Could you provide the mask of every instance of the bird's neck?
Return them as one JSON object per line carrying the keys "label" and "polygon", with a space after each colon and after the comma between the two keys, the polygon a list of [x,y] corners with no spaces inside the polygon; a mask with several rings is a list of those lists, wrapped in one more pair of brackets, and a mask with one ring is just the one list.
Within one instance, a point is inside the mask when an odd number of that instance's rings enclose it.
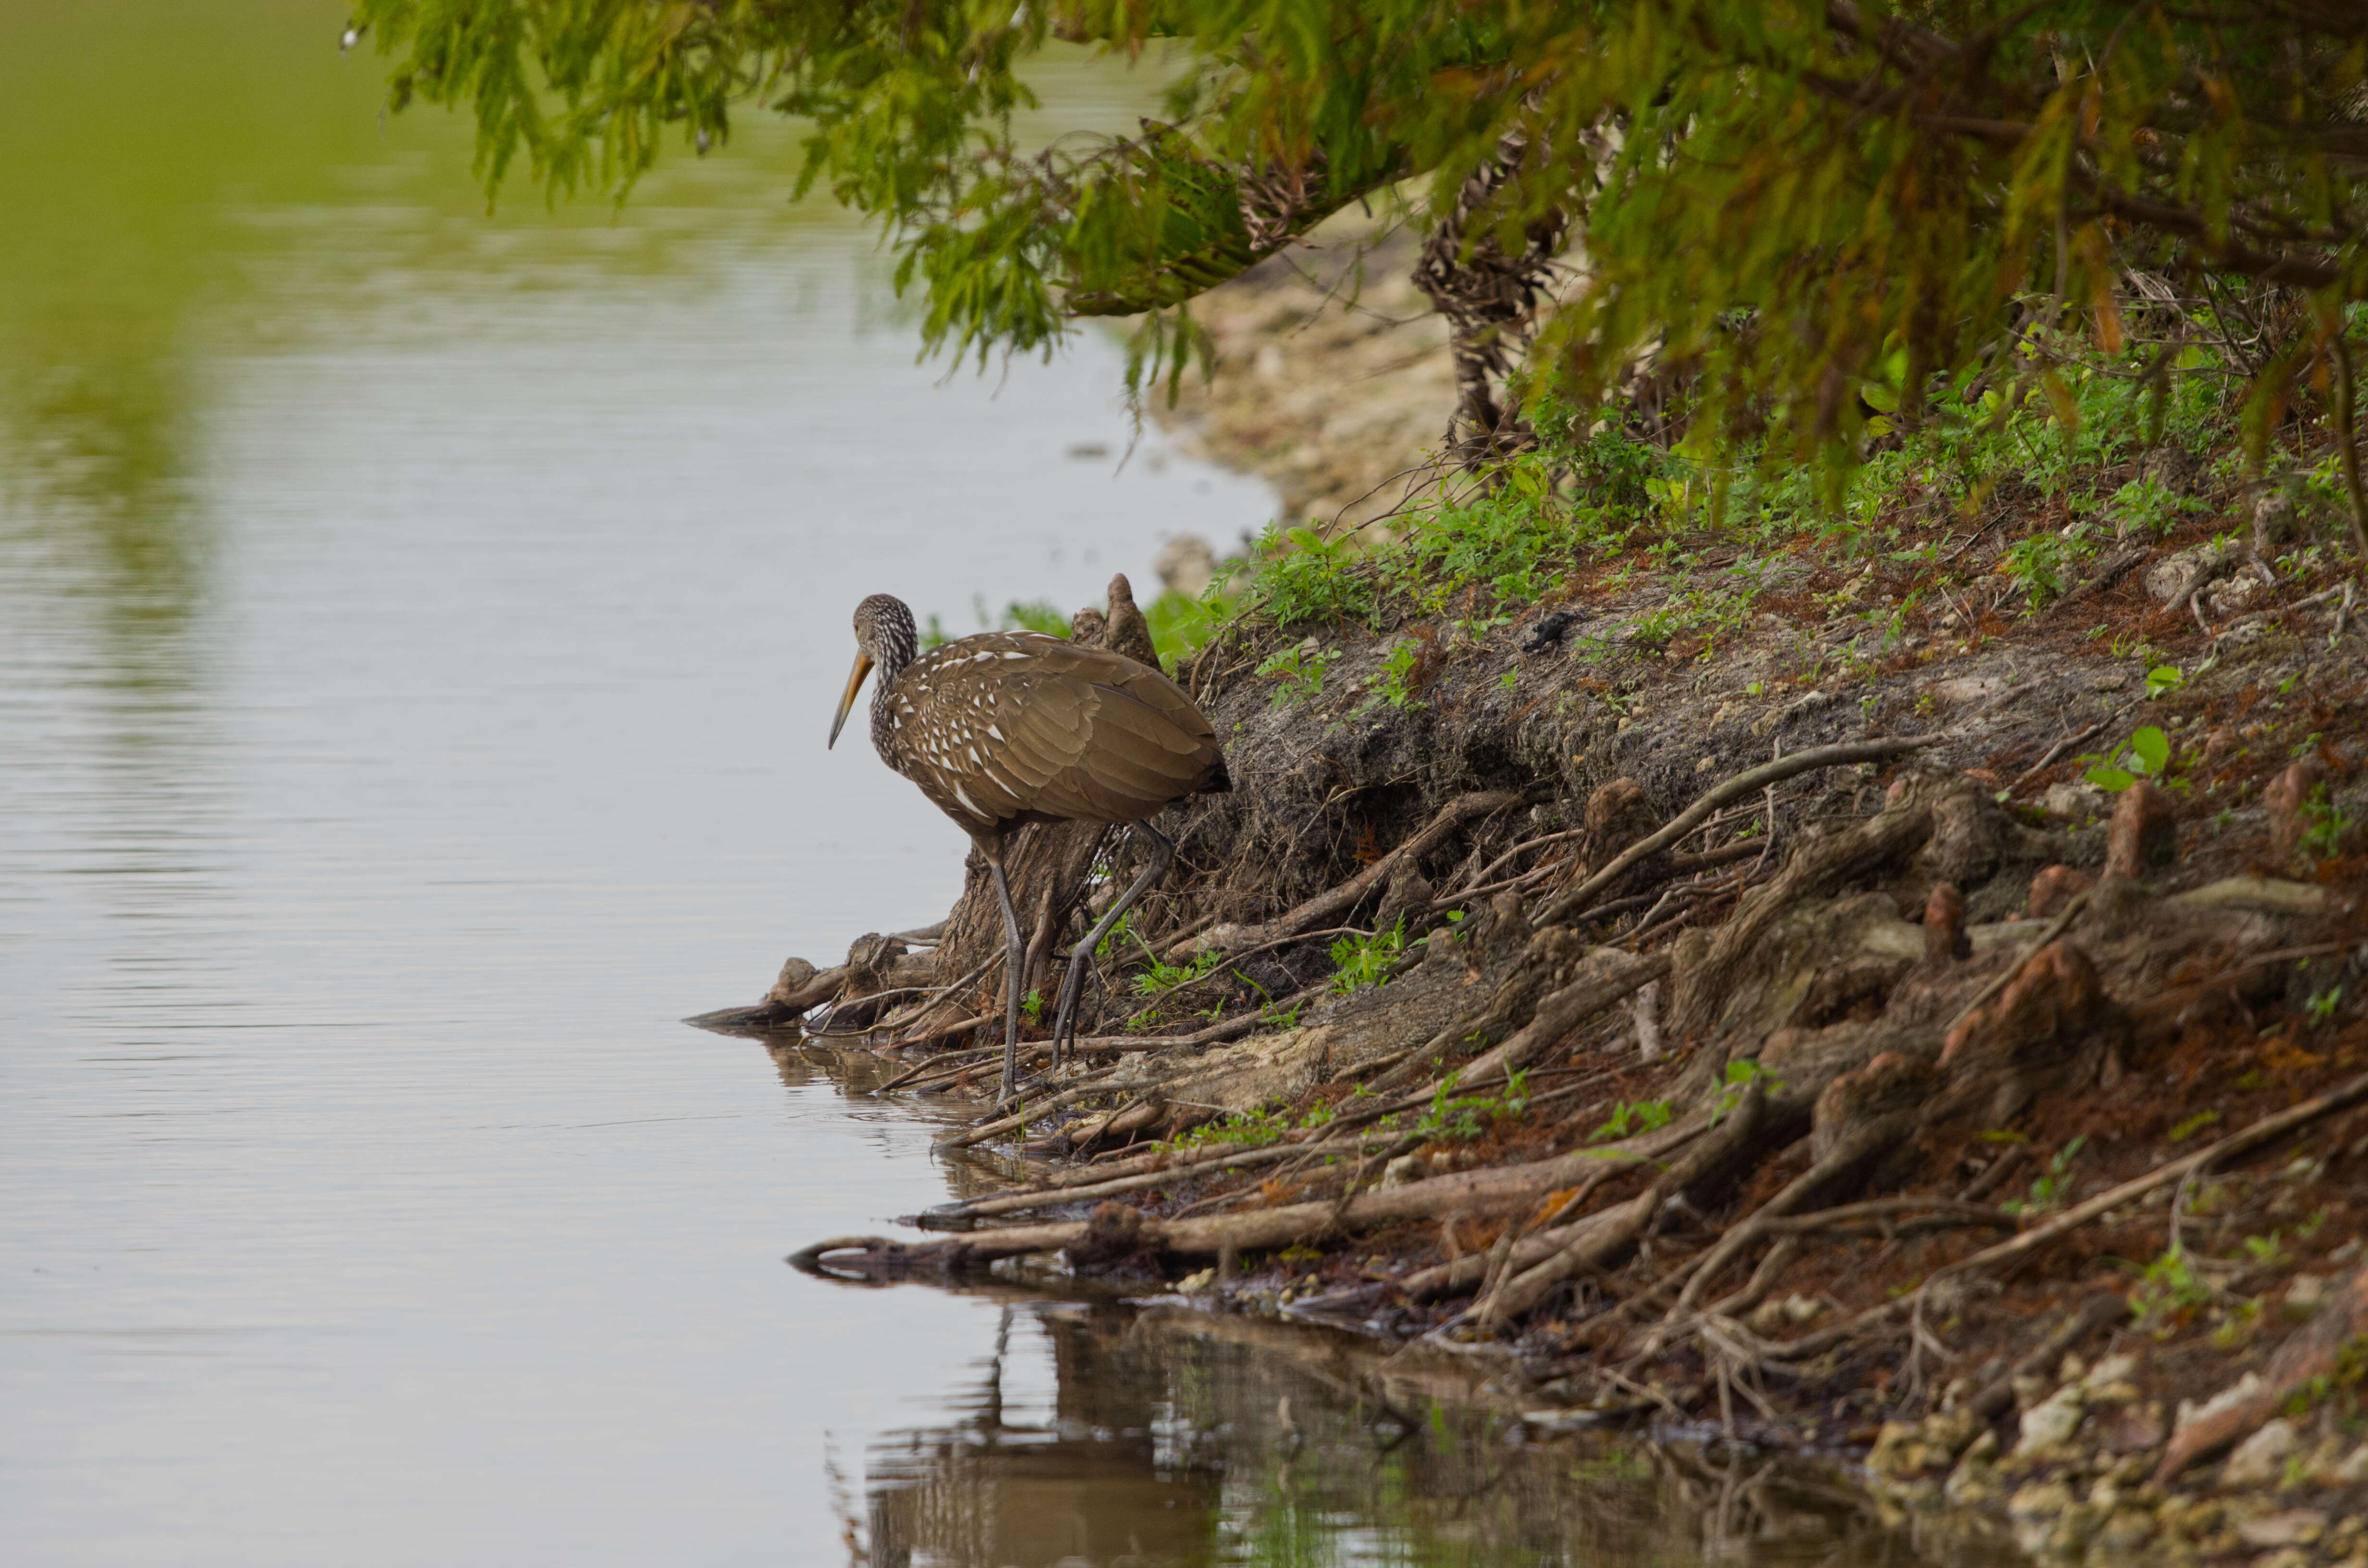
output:
{"label": "bird's neck", "polygon": [[917,656],[917,631],[908,613],[884,619],[876,640],[874,695],[871,701],[870,718],[874,746],[883,756],[889,755],[888,741],[893,733],[892,688],[900,675]]}

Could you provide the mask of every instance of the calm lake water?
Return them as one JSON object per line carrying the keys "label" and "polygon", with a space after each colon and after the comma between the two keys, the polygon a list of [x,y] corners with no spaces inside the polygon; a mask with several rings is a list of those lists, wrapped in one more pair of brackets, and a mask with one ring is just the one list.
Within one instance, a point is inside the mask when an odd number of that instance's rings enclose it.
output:
{"label": "calm lake water", "polygon": [[[966,630],[973,597],[1087,602],[1178,528],[1226,540],[1268,516],[1260,488],[1131,440],[1109,340],[984,380],[923,366],[867,236],[829,211],[784,206],[793,143],[755,125],[723,156],[671,164],[626,211],[481,209],[462,128],[427,116],[377,122],[379,61],[336,53],[341,11],[305,0],[88,0],[0,16],[0,1540],[22,1564],[1524,1562],[1897,1555],[1899,1540],[1849,1507],[1652,1454],[1576,1461],[1353,1370],[1330,1343],[1002,1290],[849,1290],[784,1267],[790,1248],[938,1202],[970,1176],[932,1161],[930,1112],[867,1095],[878,1070],[689,1030],[680,1016],[756,997],[787,953],[829,960],[855,934],[934,920],[958,890],[962,838],[862,747],[822,748],[860,595],[888,588]],[[1082,60],[1046,73],[1061,119],[1125,127],[1148,84]]]}

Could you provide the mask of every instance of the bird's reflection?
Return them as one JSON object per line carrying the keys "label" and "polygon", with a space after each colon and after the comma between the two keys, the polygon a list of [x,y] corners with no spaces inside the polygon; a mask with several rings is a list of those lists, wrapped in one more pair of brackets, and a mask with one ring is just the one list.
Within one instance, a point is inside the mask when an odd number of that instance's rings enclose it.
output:
{"label": "bird's reflection", "polygon": [[[978,1382],[957,1404],[965,1413],[952,1424],[899,1433],[876,1447],[868,1464],[870,1561],[875,1564],[994,1565],[1075,1562],[1197,1563],[1212,1561],[1223,1485],[1222,1468],[1194,1461],[1190,1444],[1167,1441],[1175,1417],[1167,1385],[1128,1343],[1121,1309],[1051,1310],[1007,1303],[1000,1315],[994,1348]],[[1007,1402],[1005,1389],[1018,1325],[1020,1355],[1050,1353],[1054,1384],[1049,1407]]]}
{"label": "bird's reflection", "polygon": [[1401,1372],[1351,1342],[1284,1325],[1156,1308],[1030,1301],[1008,1292],[991,1354],[944,1424],[890,1434],[867,1455],[861,1562],[905,1568],[1164,1568],[1171,1564],[1661,1564],[1719,1561],[1773,1565],[1975,1564],[2015,1561],[2008,1546],[1958,1536],[1923,1540],[1839,1479],[1791,1460],[1699,1445],[1615,1438],[1530,1442],[1519,1420],[1445,1397],[1453,1377]]}

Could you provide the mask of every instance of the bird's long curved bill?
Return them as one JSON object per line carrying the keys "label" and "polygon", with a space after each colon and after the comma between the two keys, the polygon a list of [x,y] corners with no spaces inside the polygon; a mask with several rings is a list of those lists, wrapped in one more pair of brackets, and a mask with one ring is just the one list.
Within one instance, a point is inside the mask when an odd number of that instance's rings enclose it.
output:
{"label": "bird's long curved bill", "polygon": [[858,653],[831,730],[827,749],[833,747],[856,700],[860,688],[873,667],[873,662],[868,654]]}

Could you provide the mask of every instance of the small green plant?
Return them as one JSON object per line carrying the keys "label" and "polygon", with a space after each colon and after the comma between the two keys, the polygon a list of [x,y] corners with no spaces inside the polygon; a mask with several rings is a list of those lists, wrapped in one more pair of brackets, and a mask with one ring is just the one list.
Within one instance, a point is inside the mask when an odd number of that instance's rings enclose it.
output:
{"label": "small green plant", "polygon": [[2096,764],[2088,768],[2085,777],[2091,783],[2107,791],[2117,792],[2131,789],[2140,778],[2161,780],[2168,770],[2171,756],[2170,744],[2162,729],[2147,725],[2137,730],[2121,755],[2109,766],[2093,754],[2087,759]]}
{"label": "small green plant", "polygon": [[2248,1254],[2257,1267],[2274,1267],[2281,1260],[2283,1255],[2281,1233],[2274,1231],[2267,1235],[2251,1235],[2243,1239],[2243,1244]]}
{"label": "small green plant", "polygon": [[2002,552],[1998,568],[2025,597],[2031,608],[2035,611],[2062,595],[2076,557],[2070,542],[2055,531],[2042,531],[2013,543]]}
{"label": "small green plant", "polygon": [[2145,676],[2146,696],[2150,701],[2182,687],[2186,678],[2182,667],[2169,665],[2159,665],[2148,669]]}
{"label": "small green plant", "polygon": [[2261,1303],[2258,1298],[2245,1298],[2231,1303],[2224,1319],[2214,1326],[2209,1337],[2214,1348],[2232,1353],[2244,1349],[2249,1341],[2261,1312]]}
{"label": "small green plant", "polygon": [[2342,840],[2353,824],[2353,819],[2336,803],[2327,784],[2321,783],[2316,787],[2302,806],[2300,813],[2305,825],[2299,840],[2302,850],[2312,858],[2321,860],[2333,858],[2339,852]]}
{"label": "small green plant", "polygon": [[1588,1142],[1595,1142],[1625,1138],[1634,1132],[1651,1131],[1668,1124],[1672,1118],[1672,1108],[1668,1101],[1648,1100],[1631,1104],[1624,1101],[1617,1102],[1610,1119],[1589,1135]]}
{"label": "small green plant", "polygon": [[1252,589],[1257,607],[1269,612],[1284,627],[1318,619],[1370,619],[1377,606],[1371,572],[1360,569],[1354,543],[1347,538],[1329,541],[1311,527],[1282,529],[1279,523],[1270,526],[1257,546],[1259,563]]}
{"label": "small green plant", "polygon": [[1174,1148],[1196,1148],[1221,1144],[1252,1146],[1262,1146],[1278,1141],[1290,1128],[1289,1120],[1280,1108],[1260,1108],[1206,1122],[1178,1136],[1170,1146]]}
{"label": "small green plant", "polygon": [[1025,1018],[1031,1024],[1041,1025],[1044,998],[1041,989],[1031,989],[1027,993],[1022,1004],[1022,1012]]}
{"label": "small green plant", "polygon": [[1272,707],[1281,708],[1294,702],[1311,702],[1320,696],[1326,669],[1341,656],[1337,650],[1310,652],[1303,645],[1296,645],[1269,655],[1255,668],[1257,676],[1275,679],[1279,683],[1273,695]]}
{"label": "small green plant", "polygon": [[2074,1138],[2052,1157],[2047,1170],[2032,1183],[2028,1200],[2012,1200],[1999,1206],[2008,1212],[2019,1215],[2054,1208],[2067,1195],[2071,1185],[2070,1166],[2087,1142],[2085,1134]]}
{"label": "small green plant", "polygon": [[[1072,630],[1070,618],[1063,614],[1051,600],[1008,601],[998,615],[990,616],[983,595],[973,595],[973,607],[982,631],[1011,631],[1024,630],[1066,638]],[[938,630],[933,619],[932,632]]]}
{"label": "small green plant", "polygon": [[1138,945],[1144,945],[1133,929],[1133,911],[1123,915],[1096,948],[1096,958],[1109,960],[1115,954],[1123,952],[1127,942],[1132,939]]}
{"label": "small green plant", "polygon": [[1214,949],[1204,949],[1197,953],[1184,965],[1165,963],[1139,937],[1135,938],[1149,960],[1148,967],[1131,977],[1136,994],[1148,998],[1162,997],[1192,982],[1201,979],[1224,961],[1224,955]]}
{"label": "small green plant", "polygon": [[1426,706],[1415,694],[1408,683],[1421,657],[1424,646],[1416,639],[1404,639],[1394,644],[1380,668],[1363,687],[1367,695],[1353,712],[1360,716],[1383,705],[1402,711]]}
{"label": "small green plant", "polygon": [[2189,1255],[2176,1244],[2144,1267],[2137,1283],[2129,1293],[2128,1301],[2136,1321],[2160,1338],[2173,1332],[2179,1316],[2209,1304],[2215,1295],[2212,1287],[2196,1270]]}
{"label": "small green plant", "polygon": [[1449,1074],[1435,1091],[1432,1101],[1414,1131],[1429,1137],[1469,1141],[1482,1137],[1497,1120],[1520,1115],[1527,1109],[1526,1074],[1516,1070],[1500,1095],[1455,1097],[1452,1092],[1461,1074]]}
{"label": "small green plant", "polygon": [[2219,1122],[2221,1116],[2217,1109],[2208,1109],[2185,1119],[2171,1129],[2168,1135],[2169,1141],[2174,1142],[2182,1142],[2201,1131]]}
{"label": "small green plant", "polygon": [[2175,494],[2157,480],[2146,477],[2123,484],[2110,499],[2108,506],[2125,534],[2141,528],[2153,537],[2161,538],[2175,530],[2184,516],[2205,509],[2202,501]]}
{"label": "small green plant", "polygon": [[1220,591],[1213,587],[1197,597],[1170,589],[1143,608],[1146,627],[1162,664],[1172,672],[1175,665],[1205,645],[1229,618],[1232,608]]}
{"label": "small green plant", "polygon": [[2344,989],[2339,985],[2316,994],[2309,998],[2305,1006],[2306,1015],[2314,1026],[2324,1026],[2333,1021],[2340,1006]]}
{"label": "small green plant", "polygon": [[1346,995],[1361,988],[1384,983],[1406,946],[1403,917],[1391,930],[1368,936],[1345,935],[1332,945],[1331,956],[1336,969],[1328,985],[1333,994]]}
{"label": "small green plant", "polygon": [[1774,1093],[1782,1088],[1784,1081],[1765,1071],[1758,1060],[1747,1058],[1728,1062],[1725,1072],[1725,1084],[1712,1104],[1710,1110],[1710,1125],[1714,1127],[1722,1117],[1740,1104],[1754,1083],[1764,1084],[1768,1093]]}

